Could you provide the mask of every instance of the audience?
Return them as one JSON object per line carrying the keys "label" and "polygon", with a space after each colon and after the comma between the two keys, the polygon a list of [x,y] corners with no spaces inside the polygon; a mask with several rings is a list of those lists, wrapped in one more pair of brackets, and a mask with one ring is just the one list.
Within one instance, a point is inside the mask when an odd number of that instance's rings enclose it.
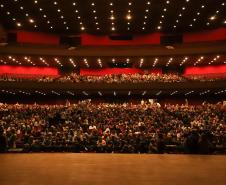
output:
{"label": "audience", "polygon": [[176,82],[197,81],[210,81],[225,80],[225,78],[221,77],[223,78],[217,77],[209,78],[205,76],[186,76],[188,77],[181,76],[174,74],[124,74],[116,75],[94,76],[82,76],[78,74],[74,73],[71,73],[71,74],[59,77],[52,77],[48,76],[44,77],[23,78],[15,77],[4,75],[0,77],[0,81],[12,81],[16,82],[25,81],[49,82],[59,82],[63,83],[67,82],[76,83],[80,83],[84,82],[89,83],[97,83],[101,82],[108,83],[139,83],[146,82],[144,83],[151,82],[165,82],[169,83]]}
{"label": "audience", "polygon": [[218,74],[220,75],[192,75],[186,76],[187,79],[193,81],[200,81],[202,82],[213,81],[226,80],[226,74],[221,74],[223,75]]}
{"label": "audience", "polygon": [[137,74],[127,74],[115,75],[95,76],[81,76],[77,74],[71,74],[68,76],[62,77],[58,79],[58,81],[63,82],[75,82],[73,83],[84,82],[95,83],[99,82],[112,83],[133,83],[152,82],[181,82],[185,80],[183,77],[173,74],[143,74],[145,75]]}
{"label": "audience", "polygon": [[198,153],[207,154],[221,152],[225,152],[226,140],[226,109],[221,103],[215,104],[205,104],[197,106],[187,105],[175,105],[167,104],[163,106],[159,104],[153,104],[143,101],[139,104],[125,103],[120,104],[110,103],[93,103],[89,100],[85,100],[74,104],[67,103],[67,105],[50,105],[0,104],[0,151],[5,151],[8,149],[13,149],[22,148],[24,152],[38,152],[42,151],[49,152],[53,151],[58,152],[62,151],[69,152],[97,152],[120,153]]}

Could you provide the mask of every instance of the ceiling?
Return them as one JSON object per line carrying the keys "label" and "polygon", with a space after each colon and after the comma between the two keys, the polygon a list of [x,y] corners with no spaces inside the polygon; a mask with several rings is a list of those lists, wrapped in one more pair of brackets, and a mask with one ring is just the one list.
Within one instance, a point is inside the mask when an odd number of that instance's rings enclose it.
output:
{"label": "ceiling", "polygon": [[46,32],[62,34],[79,34],[85,32],[95,34],[111,34],[116,33],[125,34],[142,34],[159,31],[168,33],[173,32],[177,33],[194,31],[206,29],[211,29],[226,26],[226,0],[140,0],[131,0],[127,1],[117,0],[0,0],[0,23],[7,29],[20,29],[34,31]]}
{"label": "ceiling", "polygon": [[55,67],[62,68],[69,68],[73,69],[80,68],[95,68],[118,67],[125,67],[148,68],[171,67],[176,67],[176,68],[188,66],[192,66],[215,65],[219,65],[226,64],[226,55],[219,55],[213,54],[215,55],[197,55],[175,56],[167,56],[145,57],[114,57],[116,56],[108,57],[75,57],[76,56],[71,57],[45,56],[11,55],[0,55],[0,65],[31,66]]}
{"label": "ceiling", "polygon": [[215,98],[221,98],[226,97],[226,89],[212,90],[183,90],[177,91],[172,89],[167,91],[163,90],[159,90],[139,91],[85,91],[74,91],[50,90],[48,91],[44,90],[40,91],[30,90],[1,90],[0,93],[1,95],[0,100],[3,98],[4,101],[9,98],[18,98],[21,102],[21,99],[27,98],[31,99],[36,97],[38,100],[42,98],[46,98],[47,100],[54,99],[52,100],[63,99],[74,99],[81,98],[85,99],[94,98],[111,98],[112,100],[120,98],[159,98],[166,97],[175,98],[179,97],[186,98],[190,98],[195,97],[200,99],[202,98],[206,98],[210,97]]}

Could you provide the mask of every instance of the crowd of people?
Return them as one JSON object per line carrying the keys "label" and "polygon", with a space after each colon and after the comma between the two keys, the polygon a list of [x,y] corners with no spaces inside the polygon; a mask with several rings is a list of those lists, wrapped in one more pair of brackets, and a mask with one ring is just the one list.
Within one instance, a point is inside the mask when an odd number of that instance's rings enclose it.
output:
{"label": "crowd of people", "polygon": [[59,82],[63,83],[67,82],[76,83],[80,83],[84,82],[89,83],[97,83],[101,82],[108,83],[140,83],[147,82],[145,83],[152,82],[165,82],[169,83],[176,82],[197,81],[214,81],[223,80],[226,78],[224,77],[217,77],[211,78],[204,76],[186,76],[188,77],[178,75],[176,74],[115,74],[100,76],[86,76],[80,75],[76,73],[70,73],[72,74],[56,77],[44,76],[40,77],[26,78],[15,77],[6,75],[2,75],[0,78],[0,81],[10,81],[14,82],[25,81],[49,82]]}
{"label": "crowd of people", "polygon": [[202,82],[213,81],[226,80],[226,72],[225,74],[221,74],[217,75],[218,74],[214,75],[190,75],[186,76],[187,79],[191,81],[200,81]]}
{"label": "crowd of people", "polygon": [[42,151],[47,152],[60,151],[69,152],[88,152],[123,153],[163,153],[167,152],[184,153],[205,153],[226,152],[226,108],[222,103],[214,104],[204,104],[196,106],[186,104],[184,105],[173,105],[169,104],[161,105],[158,103],[143,101],[137,104],[129,103],[94,103],[89,100],[85,100],[72,105],[68,102],[64,105],[41,105],[35,104],[31,105],[23,104],[0,104],[0,151],[8,151],[8,149],[15,149],[20,148],[25,152],[38,152]]}
{"label": "crowd of people", "polygon": [[132,83],[151,82],[181,82],[185,80],[184,78],[178,75],[172,74],[128,74],[111,75],[97,76],[81,76],[75,73],[70,74],[70,75],[62,77],[58,79],[61,82],[72,82],[76,83],[81,82],[96,83],[100,82],[113,83]]}

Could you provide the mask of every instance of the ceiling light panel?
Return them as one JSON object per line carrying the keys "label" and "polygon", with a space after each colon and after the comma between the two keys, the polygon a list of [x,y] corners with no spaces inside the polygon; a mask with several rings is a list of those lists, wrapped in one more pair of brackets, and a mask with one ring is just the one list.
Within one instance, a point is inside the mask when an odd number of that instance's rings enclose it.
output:
{"label": "ceiling light panel", "polygon": [[0,2],[0,21],[6,29],[21,29],[31,31],[36,31],[66,34],[79,34],[85,32],[93,34],[108,34],[116,33],[125,34],[129,33],[138,34],[149,33],[158,31],[169,32],[188,32],[188,31],[218,28],[226,25],[226,4],[225,0],[214,1],[212,0],[182,0],[178,1],[174,0],[141,0],[137,1],[133,0],[129,1],[105,0],[73,0],[69,1],[55,0],[48,1],[44,0],[19,0],[3,1]]}

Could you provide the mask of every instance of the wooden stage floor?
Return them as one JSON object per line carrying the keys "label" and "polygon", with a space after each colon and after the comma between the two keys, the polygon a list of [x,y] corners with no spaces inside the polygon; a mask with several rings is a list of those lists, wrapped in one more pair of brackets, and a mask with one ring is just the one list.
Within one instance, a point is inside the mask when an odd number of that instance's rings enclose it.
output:
{"label": "wooden stage floor", "polygon": [[80,154],[64,153],[60,154],[56,153],[47,154],[43,153],[44,154],[0,154],[0,185],[136,185],[218,185],[226,185],[226,156],[212,156],[178,155],[148,155],[144,154],[140,155],[126,154]]}

